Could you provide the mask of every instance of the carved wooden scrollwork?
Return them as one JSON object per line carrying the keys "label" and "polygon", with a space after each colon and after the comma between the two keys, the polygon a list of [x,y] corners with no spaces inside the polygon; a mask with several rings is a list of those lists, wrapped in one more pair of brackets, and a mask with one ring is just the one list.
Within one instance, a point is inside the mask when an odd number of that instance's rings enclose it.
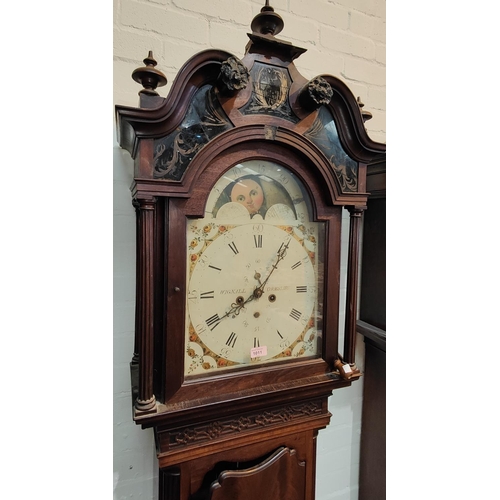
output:
{"label": "carved wooden scrollwork", "polygon": [[308,82],[301,90],[299,98],[301,103],[305,108],[313,110],[322,105],[325,105],[329,103],[333,95],[333,91],[331,86],[322,76],[317,76]]}
{"label": "carved wooden scrollwork", "polygon": [[322,414],[322,400],[317,400],[274,408],[262,412],[254,413],[249,413],[236,417],[231,417],[197,425],[193,425],[180,428],[168,432],[168,448],[172,449],[183,446],[198,444],[220,438],[238,434],[243,432],[285,423],[303,418]]}
{"label": "carved wooden scrollwork", "polygon": [[220,73],[218,79],[218,87],[221,92],[231,92],[244,89],[248,84],[250,75],[247,69],[240,60],[235,57],[231,57],[222,63]]}

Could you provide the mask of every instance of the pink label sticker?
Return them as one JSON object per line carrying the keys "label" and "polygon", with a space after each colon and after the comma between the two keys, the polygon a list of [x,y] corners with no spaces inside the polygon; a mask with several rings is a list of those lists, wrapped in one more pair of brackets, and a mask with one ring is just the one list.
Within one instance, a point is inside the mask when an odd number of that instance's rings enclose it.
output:
{"label": "pink label sticker", "polygon": [[251,357],[252,359],[257,357],[266,356],[267,354],[267,346],[263,346],[261,347],[252,348],[251,351]]}

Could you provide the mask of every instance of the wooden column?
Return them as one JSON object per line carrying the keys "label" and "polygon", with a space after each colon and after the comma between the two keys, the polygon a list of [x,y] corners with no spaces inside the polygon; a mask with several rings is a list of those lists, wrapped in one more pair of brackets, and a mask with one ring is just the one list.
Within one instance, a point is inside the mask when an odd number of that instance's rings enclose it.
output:
{"label": "wooden column", "polygon": [[159,500],[180,500],[180,472],[178,468],[161,469],[160,467],[159,472]]}
{"label": "wooden column", "polygon": [[346,302],[345,328],[344,339],[344,361],[352,364],[355,360],[356,332],[357,308],[357,292],[358,278],[359,256],[359,243],[360,235],[361,217],[365,207],[352,206],[354,207],[347,207],[350,213],[350,226],[348,256],[347,281]]}
{"label": "wooden column", "polygon": [[136,296],[135,305],[135,330],[133,354],[131,365],[139,365],[139,344],[140,322],[139,300],[137,299],[140,295],[141,284],[140,263],[140,254],[139,250],[140,246],[140,204],[136,199],[132,199],[132,204],[135,209],[136,221],[136,288],[135,298]]}
{"label": "wooden column", "polygon": [[153,390],[153,332],[154,324],[153,320],[154,296],[153,267],[154,259],[154,221],[156,197],[144,197],[137,200],[138,212],[137,265],[140,280],[137,285],[136,309],[138,316],[136,324],[139,330],[136,334],[136,338],[139,361],[138,395],[135,404],[135,409],[140,412],[147,412],[154,411],[156,407],[156,400]]}

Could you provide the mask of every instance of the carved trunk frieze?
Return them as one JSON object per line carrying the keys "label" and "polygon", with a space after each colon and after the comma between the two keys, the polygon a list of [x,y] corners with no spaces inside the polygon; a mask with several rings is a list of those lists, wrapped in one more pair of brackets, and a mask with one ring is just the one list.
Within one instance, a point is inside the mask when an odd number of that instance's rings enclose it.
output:
{"label": "carved trunk frieze", "polygon": [[201,443],[245,432],[291,422],[312,416],[320,415],[324,413],[321,399],[272,408],[262,412],[245,414],[235,417],[230,417],[200,424],[188,426],[166,431],[159,431],[160,440],[162,447],[166,445],[170,450],[178,447]]}

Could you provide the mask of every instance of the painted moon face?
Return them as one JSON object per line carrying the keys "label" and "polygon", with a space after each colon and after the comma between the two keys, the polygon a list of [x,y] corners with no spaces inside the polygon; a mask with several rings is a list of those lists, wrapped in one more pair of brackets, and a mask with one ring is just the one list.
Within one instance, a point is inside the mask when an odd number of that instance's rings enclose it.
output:
{"label": "painted moon face", "polygon": [[244,179],[238,181],[233,188],[231,192],[231,201],[239,203],[246,207],[249,213],[252,215],[257,213],[263,204],[264,200],[263,192],[261,186],[255,181],[251,179]]}

